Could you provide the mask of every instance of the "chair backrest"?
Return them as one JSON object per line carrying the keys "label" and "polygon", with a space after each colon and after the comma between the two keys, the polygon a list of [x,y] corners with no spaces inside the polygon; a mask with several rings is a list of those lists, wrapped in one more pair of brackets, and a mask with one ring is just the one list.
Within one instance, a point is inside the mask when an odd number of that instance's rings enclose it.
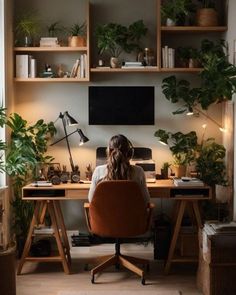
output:
{"label": "chair backrest", "polygon": [[93,198],[89,208],[90,224],[92,233],[102,236],[118,238],[135,236],[143,234],[148,230],[148,218],[149,216],[147,207],[139,184],[133,181],[123,180],[118,180],[114,181],[103,181],[98,184],[95,190]]}

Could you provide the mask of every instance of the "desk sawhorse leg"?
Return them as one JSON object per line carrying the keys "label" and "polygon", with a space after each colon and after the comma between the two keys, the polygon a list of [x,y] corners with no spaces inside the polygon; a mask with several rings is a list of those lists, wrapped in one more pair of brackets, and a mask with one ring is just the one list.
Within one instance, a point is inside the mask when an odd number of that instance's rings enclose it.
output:
{"label": "desk sawhorse leg", "polygon": [[[36,202],[33,216],[21,258],[19,264],[17,271],[18,276],[21,273],[23,265],[26,261],[51,262],[61,262],[65,273],[70,274],[70,270],[71,260],[69,243],[67,235],[63,217],[59,201],[57,200],[37,200]],[[43,224],[47,210],[52,221],[51,222],[53,231],[53,235],[55,238],[59,254],[60,255],[55,256],[45,257],[34,257],[30,256],[30,250],[34,236],[34,228],[39,225]]]}
{"label": "desk sawhorse leg", "polygon": [[[164,271],[166,275],[167,274],[169,273],[170,267],[172,262],[175,262],[175,259],[173,258],[176,246],[177,241],[179,234],[184,213],[187,205],[188,205],[192,206],[194,216],[196,220],[198,228],[202,227],[202,223],[201,218],[199,207],[198,200],[191,200],[187,199],[189,200],[177,200],[175,201],[179,202],[177,212],[177,217],[171,241],[167,260]],[[177,261],[180,262],[179,258]]]}

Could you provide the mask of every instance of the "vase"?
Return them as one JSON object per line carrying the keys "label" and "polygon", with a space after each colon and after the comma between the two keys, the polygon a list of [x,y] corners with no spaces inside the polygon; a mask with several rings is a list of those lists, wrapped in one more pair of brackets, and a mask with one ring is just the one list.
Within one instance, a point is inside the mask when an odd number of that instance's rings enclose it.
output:
{"label": "vase", "polygon": [[211,8],[202,8],[197,10],[196,19],[197,26],[201,26],[205,27],[210,26],[217,26],[218,24],[218,15],[215,9]]}
{"label": "vase", "polygon": [[119,62],[118,58],[114,57],[111,57],[110,60],[110,64],[111,68],[119,68]]}
{"label": "vase", "polygon": [[173,20],[169,18],[167,18],[166,21],[166,26],[175,26],[176,24],[177,23]]}
{"label": "vase", "polygon": [[177,178],[185,177],[186,175],[187,167],[184,165],[178,165],[180,166],[176,166],[174,167],[175,175]]}
{"label": "vase", "polygon": [[68,39],[68,46],[71,47],[81,47],[86,46],[86,39],[84,37],[80,36],[69,36]]}

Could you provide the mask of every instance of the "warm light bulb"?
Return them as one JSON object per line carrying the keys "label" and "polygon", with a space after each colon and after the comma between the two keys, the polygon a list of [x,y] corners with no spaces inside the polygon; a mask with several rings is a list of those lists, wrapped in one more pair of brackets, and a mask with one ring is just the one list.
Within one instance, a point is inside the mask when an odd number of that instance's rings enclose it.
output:
{"label": "warm light bulb", "polygon": [[228,130],[227,129],[222,127],[219,127],[219,130],[224,133]]}
{"label": "warm light bulb", "polygon": [[190,116],[194,114],[193,111],[189,111],[185,114],[188,116]]}
{"label": "warm light bulb", "polygon": [[161,141],[158,142],[162,143],[160,144],[167,145],[165,142]]}
{"label": "warm light bulb", "polygon": [[206,129],[207,125],[208,124],[203,124],[202,127],[204,129]]}

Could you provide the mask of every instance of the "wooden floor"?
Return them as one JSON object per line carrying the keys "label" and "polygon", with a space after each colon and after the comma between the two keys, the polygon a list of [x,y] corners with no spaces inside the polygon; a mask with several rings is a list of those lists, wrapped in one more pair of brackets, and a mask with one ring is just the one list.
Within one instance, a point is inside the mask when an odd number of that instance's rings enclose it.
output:
{"label": "wooden floor", "polygon": [[147,276],[145,286],[141,285],[140,278],[136,275],[131,273],[127,270],[123,269],[118,270],[111,268],[96,277],[96,284],[91,284],[90,279],[90,272],[85,270],[85,266],[90,259],[99,255],[105,255],[113,252],[113,245],[109,244],[86,247],[73,247],[71,251],[72,257],[72,266],[73,274],[69,275],[64,274],[60,263],[39,263],[26,262],[23,268],[23,274],[17,277],[17,295],[56,295],[61,291],[66,291],[110,290],[143,290],[143,294],[148,294],[148,290],[164,291],[176,290],[180,291],[182,295],[201,295],[196,286],[196,266],[190,265],[172,265],[170,274],[166,276],[163,273],[163,263],[153,259],[153,249],[152,245],[132,245],[128,244],[122,245],[121,251],[122,253],[139,257],[148,258],[151,260],[150,267],[150,271]]}

